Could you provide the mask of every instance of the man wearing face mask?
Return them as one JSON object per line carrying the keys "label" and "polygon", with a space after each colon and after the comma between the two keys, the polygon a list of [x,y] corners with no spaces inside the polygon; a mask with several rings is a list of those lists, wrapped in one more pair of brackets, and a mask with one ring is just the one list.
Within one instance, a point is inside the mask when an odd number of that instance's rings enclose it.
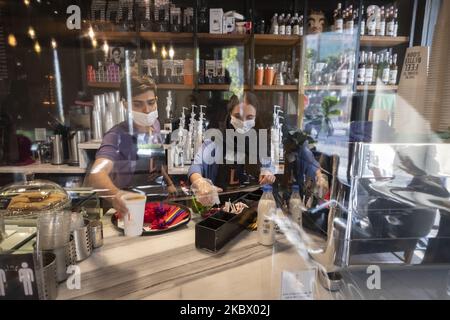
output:
{"label": "man wearing face mask", "polygon": [[[169,193],[175,193],[176,189],[165,168],[163,159],[159,159],[146,155],[144,145],[161,144],[160,125],[158,120],[157,97],[157,88],[152,78],[131,76],[132,113],[133,127],[129,128],[128,120],[115,126],[105,134],[101,146],[96,154],[96,159],[90,172],[89,181],[94,188],[103,190],[102,195],[111,197],[113,206],[119,213],[127,214],[127,209],[121,199],[126,192],[121,190],[130,187],[134,187],[151,183],[151,177],[160,171],[166,181]],[[125,78],[121,84],[121,97],[127,97],[127,88]],[[124,106],[126,109],[128,103],[124,102]]]}
{"label": "man wearing face mask", "polygon": [[[254,177],[260,185],[275,183],[274,168],[270,161],[270,156],[260,159],[258,151],[264,143],[269,150],[268,141],[257,141],[256,154],[251,154],[250,142],[248,138],[245,139],[245,146],[237,146],[234,141],[227,141],[226,136],[227,130],[232,132],[236,135],[238,140],[240,135],[247,135],[251,129],[255,129],[256,137],[258,137],[257,131],[262,128],[257,119],[257,113],[259,106],[259,102],[254,94],[247,92],[241,102],[236,96],[231,97],[228,107],[228,113],[225,121],[221,126],[220,130],[222,133],[223,141],[213,141],[209,140],[205,141],[202,148],[195,157],[194,163],[190,168],[188,174],[191,183],[191,187],[197,199],[201,204],[209,206],[214,204],[218,201],[216,194],[224,189],[231,188],[239,188],[243,183],[248,182],[249,177]],[[218,146],[222,146],[223,160],[220,164],[216,162],[215,155]],[[252,158],[258,160],[255,163]]]}

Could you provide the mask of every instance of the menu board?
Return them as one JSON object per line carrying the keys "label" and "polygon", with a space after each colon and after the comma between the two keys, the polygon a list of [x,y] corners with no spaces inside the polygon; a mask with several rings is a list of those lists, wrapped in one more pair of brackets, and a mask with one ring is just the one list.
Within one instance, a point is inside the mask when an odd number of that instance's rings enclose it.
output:
{"label": "menu board", "polygon": [[27,254],[0,254],[0,300],[38,300],[39,298],[34,260],[32,252]]}

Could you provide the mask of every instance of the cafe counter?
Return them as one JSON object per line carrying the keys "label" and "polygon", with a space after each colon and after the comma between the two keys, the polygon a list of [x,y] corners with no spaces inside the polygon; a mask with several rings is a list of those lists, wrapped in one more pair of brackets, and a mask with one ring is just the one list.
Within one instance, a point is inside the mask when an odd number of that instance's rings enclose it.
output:
{"label": "cafe counter", "polygon": [[[285,238],[279,238],[274,247],[261,246],[257,241],[257,232],[243,231],[219,252],[215,254],[196,249],[195,244],[195,218],[186,225],[174,231],[152,236],[129,238],[123,236],[110,222],[110,214],[103,217],[104,227],[104,245],[94,251],[90,258],[78,264],[81,270],[81,289],[68,290],[66,283],[59,284],[58,299],[214,299],[280,299],[282,276],[283,271],[300,271],[310,268]],[[321,287],[315,298],[324,299],[329,298],[329,293]]]}

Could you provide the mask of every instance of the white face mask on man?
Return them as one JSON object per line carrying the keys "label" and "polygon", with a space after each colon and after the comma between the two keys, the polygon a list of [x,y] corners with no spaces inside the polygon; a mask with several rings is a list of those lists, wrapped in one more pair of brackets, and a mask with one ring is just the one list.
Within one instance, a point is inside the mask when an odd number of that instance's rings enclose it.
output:
{"label": "white face mask on man", "polygon": [[233,116],[231,116],[231,120],[230,122],[235,129],[239,134],[244,134],[251,130],[255,125],[255,119],[243,121]]}
{"label": "white face mask on man", "polygon": [[133,121],[138,125],[148,127],[152,126],[155,122],[158,117],[158,112],[157,110],[147,114],[145,113],[140,112],[132,111]]}

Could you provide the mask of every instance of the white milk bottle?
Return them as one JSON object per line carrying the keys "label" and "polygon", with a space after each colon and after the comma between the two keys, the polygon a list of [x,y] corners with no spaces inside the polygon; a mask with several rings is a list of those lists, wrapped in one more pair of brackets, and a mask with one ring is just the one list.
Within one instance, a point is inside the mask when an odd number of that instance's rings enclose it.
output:
{"label": "white milk bottle", "polygon": [[292,192],[291,196],[289,200],[289,212],[293,221],[299,225],[301,228],[302,224],[302,209],[304,206],[301,198],[299,192],[299,186],[297,185],[293,185],[292,188]]}
{"label": "white milk bottle", "polygon": [[275,238],[275,227],[273,219],[276,209],[276,205],[275,200],[272,193],[272,186],[268,185],[263,185],[263,194],[259,201],[258,208],[258,214],[257,221],[258,229],[258,242],[263,245],[270,246],[274,244]]}

